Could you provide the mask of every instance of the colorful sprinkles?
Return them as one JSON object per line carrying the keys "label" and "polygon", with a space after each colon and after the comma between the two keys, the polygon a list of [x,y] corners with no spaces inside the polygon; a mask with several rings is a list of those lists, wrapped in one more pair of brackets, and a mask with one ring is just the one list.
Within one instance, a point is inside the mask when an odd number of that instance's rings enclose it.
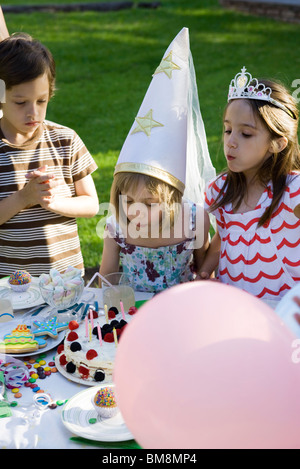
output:
{"label": "colorful sprinkles", "polygon": [[9,279],[9,283],[13,285],[22,285],[31,282],[32,277],[31,276],[27,271],[23,270],[17,270],[10,275]]}
{"label": "colorful sprinkles", "polygon": [[95,404],[102,407],[115,407],[116,405],[115,397],[113,389],[109,387],[107,387],[100,389],[96,394],[94,400]]}

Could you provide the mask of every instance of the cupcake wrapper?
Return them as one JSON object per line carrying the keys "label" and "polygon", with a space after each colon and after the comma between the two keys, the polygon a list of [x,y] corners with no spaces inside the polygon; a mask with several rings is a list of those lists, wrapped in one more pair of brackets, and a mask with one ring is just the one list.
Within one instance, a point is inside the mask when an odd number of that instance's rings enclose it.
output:
{"label": "cupcake wrapper", "polygon": [[12,290],[16,292],[25,292],[30,286],[30,282],[25,284],[19,285],[17,285],[9,284]]}
{"label": "cupcake wrapper", "polygon": [[103,418],[110,418],[117,414],[119,410],[117,406],[113,407],[103,407],[96,405],[94,401],[94,396],[91,400],[94,407],[97,411],[98,415]]}

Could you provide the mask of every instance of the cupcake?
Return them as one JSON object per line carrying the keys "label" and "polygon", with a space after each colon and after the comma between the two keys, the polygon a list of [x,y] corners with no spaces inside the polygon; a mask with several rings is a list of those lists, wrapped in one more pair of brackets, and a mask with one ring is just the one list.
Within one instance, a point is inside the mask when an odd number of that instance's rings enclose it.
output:
{"label": "cupcake", "polygon": [[26,271],[24,270],[17,270],[10,275],[8,282],[13,291],[19,292],[23,292],[26,291],[29,287],[32,279],[31,275]]}
{"label": "cupcake", "polygon": [[110,387],[104,387],[97,391],[96,395],[92,398],[92,402],[99,415],[104,418],[108,418],[112,417],[118,413],[118,409],[114,394],[114,390]]}

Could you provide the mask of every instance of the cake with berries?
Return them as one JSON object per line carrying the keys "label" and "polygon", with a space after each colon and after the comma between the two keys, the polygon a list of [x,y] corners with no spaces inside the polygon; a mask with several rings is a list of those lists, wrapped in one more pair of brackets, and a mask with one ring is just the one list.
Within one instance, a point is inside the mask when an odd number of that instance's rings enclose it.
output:
{"label": "cake with berries", "polygon": [[[118,311],[112,310],[108,311],[107,319],[102,315],[100,315],[95,311],[90,312],[80,324],[76,321],[71,321],[63,343],[58,348],[57,363],[68,374],[85,381],[86,384],[107,383],[111,383],[117,346],[117,342],[131,318],[136,311],[136,308],[131,308],[124,320]],[[100,331],[101,337],[98,336]]]}

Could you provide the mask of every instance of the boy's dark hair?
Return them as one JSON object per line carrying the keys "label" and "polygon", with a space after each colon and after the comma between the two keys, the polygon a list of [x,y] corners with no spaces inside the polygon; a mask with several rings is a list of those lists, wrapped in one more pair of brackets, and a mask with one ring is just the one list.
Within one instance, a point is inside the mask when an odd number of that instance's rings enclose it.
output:
{"label": "boy's dark hair", "polygon": [[23,33],[16,33],[0,42],[0,79],[4,81],[6,89],[10,89],[14,86],[31,81],[46,73],[49,81],[49,99],[53,96],[55,88],[55,61],[50,51],[42,44],[38,41],[33,39],[30,35]]}

